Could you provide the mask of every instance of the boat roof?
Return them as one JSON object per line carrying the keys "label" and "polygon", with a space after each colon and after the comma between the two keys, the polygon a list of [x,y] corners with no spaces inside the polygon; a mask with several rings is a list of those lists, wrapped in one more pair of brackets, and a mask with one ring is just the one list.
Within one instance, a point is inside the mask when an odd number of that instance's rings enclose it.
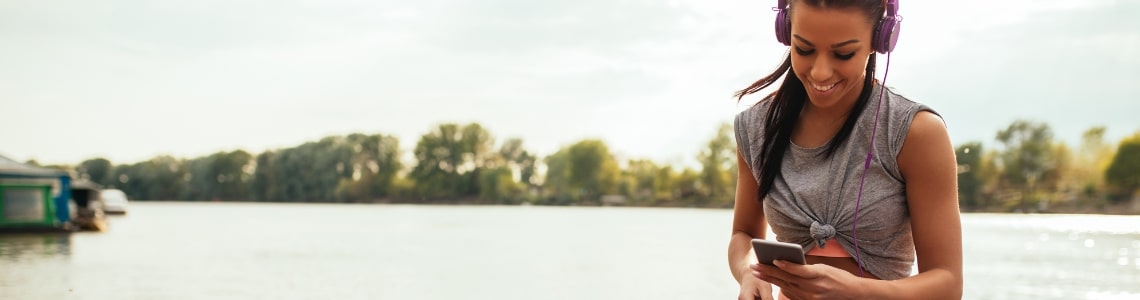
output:
{"label": "boat roof", "polygon": [[36,166],[19,162],[0,154],[0,177],[20,177],[43,178],[54,178],[68,174],[64,171]]}

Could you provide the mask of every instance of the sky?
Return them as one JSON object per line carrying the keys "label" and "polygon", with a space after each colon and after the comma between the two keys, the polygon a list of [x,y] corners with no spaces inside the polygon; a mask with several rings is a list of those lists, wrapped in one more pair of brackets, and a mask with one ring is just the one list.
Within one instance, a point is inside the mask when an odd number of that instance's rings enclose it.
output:
{"label": "sky", "polygon": [[[73,164],[99,156],[118,164],[138,162],[161,154],[187,158],[240,149],[256,153],[353,132],[394,135],[408,155],[420,136],[442,123],[481,123],[498,141],[521,137],[526,148],[542,156],[585,138],[603,139],[620,159],[646,158],[668,164],[695,165],[695,157],[720,126],[758,98],[747,98],[739,105],[731,94],[774,69],[787,49],[773,38],[774,1],[711,0],[602,0],[232,1],[153,1],[149,0],[67,1],[0,0],[0,155],[47,164]],[[911,99],[930,105],[945,117],[953,143],[977,141],[996,146],[995,134],[1016,119],[1049,123],[1057,138],[1075,145],[1086,128],[1105,125],[1110,143],[1140,131],[1140,17],[1140,1],[1083,0],[903,1],[899,8],[904,20],[886,83]]]}

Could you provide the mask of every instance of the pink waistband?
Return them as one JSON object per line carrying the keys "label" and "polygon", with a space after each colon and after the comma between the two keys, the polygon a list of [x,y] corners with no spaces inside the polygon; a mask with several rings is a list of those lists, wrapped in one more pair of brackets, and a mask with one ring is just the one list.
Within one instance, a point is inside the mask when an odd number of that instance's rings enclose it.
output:
{"label": "pink waistband", "polygon": [[814,243],[806,254],[807,255],[821,256],[828,257],[852,257],[839,243],[835,238],[830,238],[832,239],[827,240],[823,248],[817,247]]}

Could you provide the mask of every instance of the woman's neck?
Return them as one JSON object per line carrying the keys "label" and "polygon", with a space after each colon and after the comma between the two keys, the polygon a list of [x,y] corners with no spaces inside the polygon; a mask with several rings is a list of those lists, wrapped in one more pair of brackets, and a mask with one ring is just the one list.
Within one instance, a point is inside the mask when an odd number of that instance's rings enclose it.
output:
{"label": "woman's neck", "polygon": [[859,93],[853,93],[852,97],[847,97],[835,105],[828,107],[819,107],[808,101],[801,113],[801,118],[808,122],[823,125],[832,125],[824,127],[840,126],[852,112],[858,99]]}
{"label": "woman's neck", "polygon": [[854,110],[859,96],[862,92],[861,88],[850,95],[848,95],[837,104],[827,107],[819,107],[807,100],[800,114],[800,117],[793,131],[793,143],[802,146],[811,147],[821,145],[832,139],[838,133]]}
{"label": "woman's neck", "polygon": [[[806,118],[815,123],[819,123],[832,124],[837,123],[842,124],[854,109],[860,95],[864,92],[864,88],[854,89],[847,94],[836,104],[828,107],[820,107],[815,105],[809,100],[807,100],[801,113],[801,118]],[[863,80],[858,81],[863,83]]]}
{"label": "woman's neck", "polygon": [[842,123],[851,112],[854,106],[855,102],[851,102],[826,108],[821,108],[808,103],[806,104],[800,117],[814,123],[824,123],[828,124],[837,123]]}

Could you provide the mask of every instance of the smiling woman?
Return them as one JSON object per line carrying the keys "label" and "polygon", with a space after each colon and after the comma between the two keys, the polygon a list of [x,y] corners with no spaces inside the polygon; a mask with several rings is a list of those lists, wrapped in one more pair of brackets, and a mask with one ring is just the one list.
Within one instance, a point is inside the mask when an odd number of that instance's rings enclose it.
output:
{"label": "smiling woman", "polygon": [[[739,176],[728,257],[731,270],[740,284],[740,299],[772,299],[771,284],[781,287],[780,299],[821,298],[925,299],[960,298],[962,293],[962,242],[956,187],[956,163],[945,125],[932,108],[904,97],[875,80],[876,53],[893,52],[899,32],[898,0],[780,0],[775,32],[779,41],[792,49],[778,70],[737,93],[738,98],[763,90],[783,77],[778,91],[736,116]],[[764,239],[769,224],[778,241],[800,244],[806,253],[807,266],[778,261],[773,265],[749,264],[752,238]],[[918,275],[911,272],[917,256]]]}

